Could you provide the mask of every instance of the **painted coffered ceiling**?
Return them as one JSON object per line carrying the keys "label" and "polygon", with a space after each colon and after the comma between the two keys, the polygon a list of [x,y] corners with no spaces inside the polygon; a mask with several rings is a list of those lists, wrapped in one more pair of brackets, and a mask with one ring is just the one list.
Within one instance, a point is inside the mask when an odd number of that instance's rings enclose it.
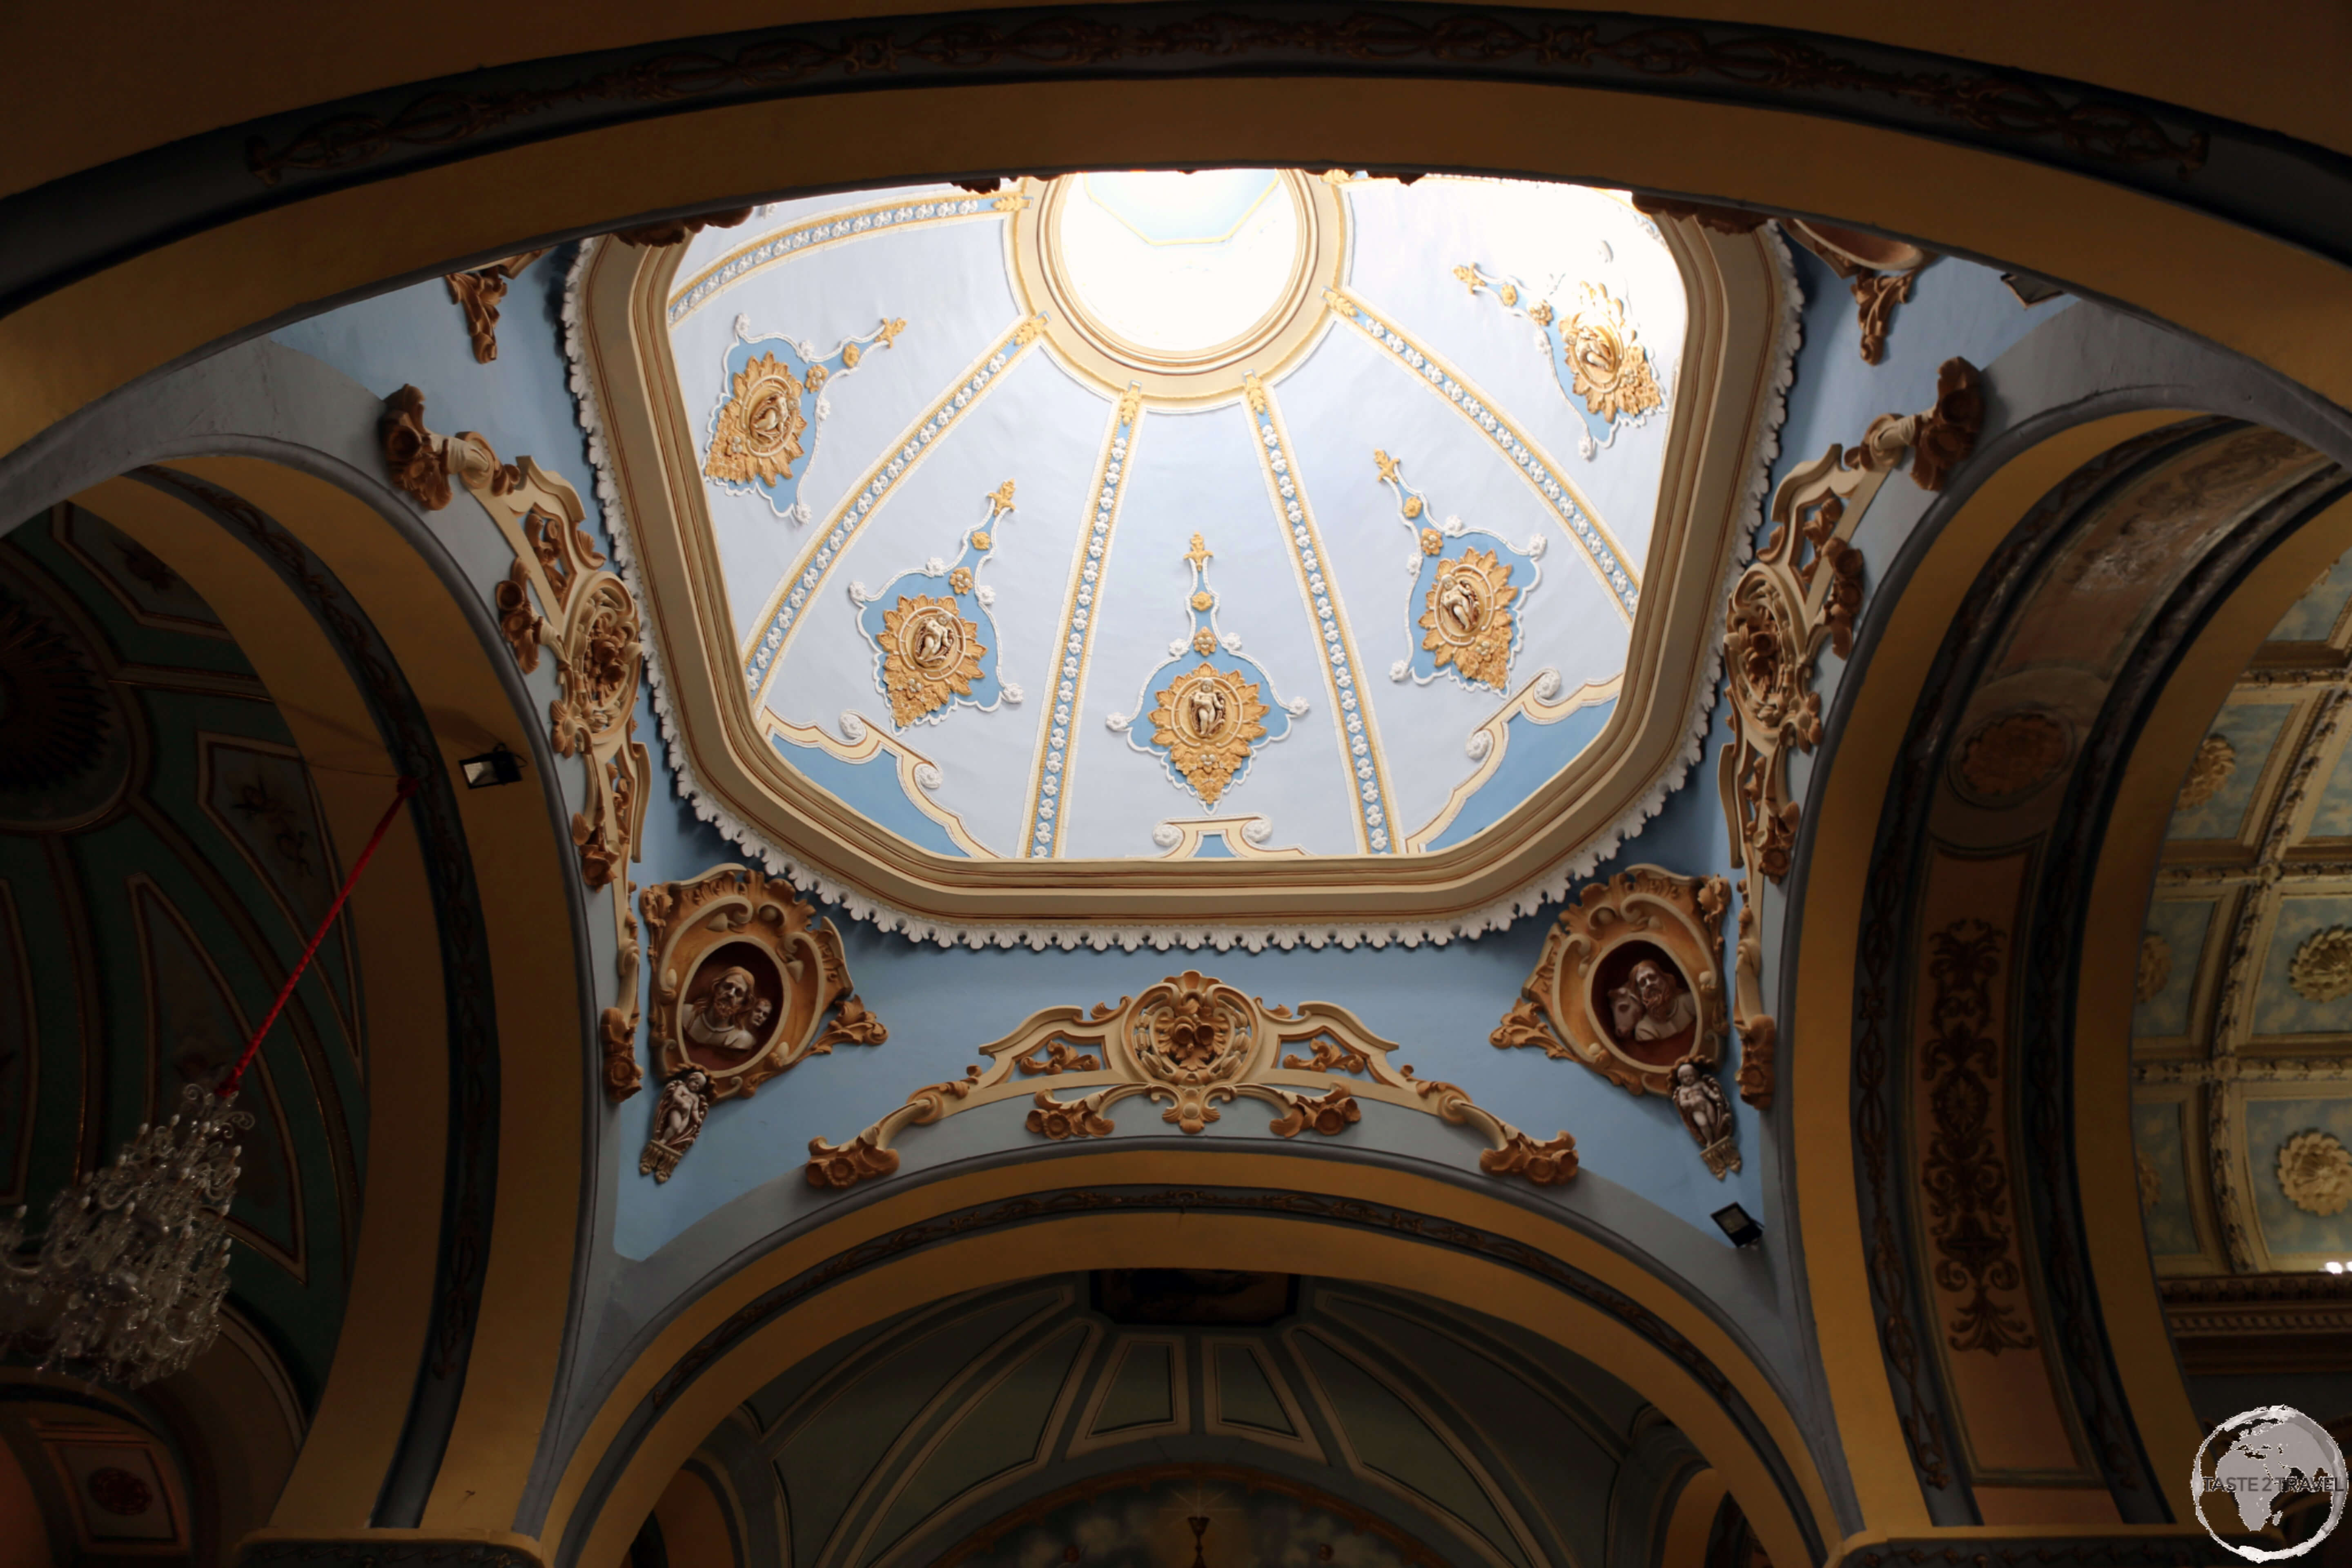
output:
{"label": "painted coffered ceiling", "polygon": [[860,193],[769,207],[751,228],[699,236],[679,268],[667,319],[747,691],[780,757],[866,816],[938,853],[982,858],[1406,855],[1461,841],[1515,806],[1589,743],[1611,713],[1627,661],[1685,326],[1682,279],[1654,225],[1611,193],[1457,178],[1344,183],[1267,170],[1084,175],[984,196],[940,186]]}
{"label": "painted coffered ceiling", "polygon": [[2133,1026],[2135,1141],[2144,1220],[2158,1273],[2178,1277],[2311,1272],[2352,1258],[2352,764],[2344,721],[2352,700],[2352,554],[2324,574],[2276,625],[2212,722],[2177,802],[2142,942]]}

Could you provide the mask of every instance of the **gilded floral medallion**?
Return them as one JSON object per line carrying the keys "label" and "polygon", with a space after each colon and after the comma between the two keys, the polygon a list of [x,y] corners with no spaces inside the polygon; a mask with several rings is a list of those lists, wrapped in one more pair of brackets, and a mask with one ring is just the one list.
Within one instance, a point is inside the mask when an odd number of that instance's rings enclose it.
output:
{"label": "gilded floral medallion", "polygon": [[996,543],[994,527],[1013,511],[1013,481],[1008,480],[983,499],[983,520],[965,531],[961,552],[952,565],[940,557],[891,580],[878,595],[854,584],[851,596],[861,606],[858,626],[876,652],[876,681],[890,704],[892,724],[898,729],[942,718],[958,702],[989,710],[1003,701],[1020,702],[1021,691],[997,679],[992,589],[978,579]]}
{"label": "gilded floral medallion", "polygon": [[809,423],[800,405],[804,394],[823,385],[825,373],[822,365],[810,367],[809,380],[805,383],[772,353],[753,359],[733,375],[731,392],[718,414],[705,470],[711,479],[740,483],[756,481],[770,488],[793,475],[793,464],[805,454],[802,437]]}
{"label": "gilded floral medallion", "polygon": [[779,517],[798,522],[809,521],[810,512],[798,498],[798,484],[831,408],[828,389],[858,366],[867,347],[891,346],[907,323],[902,320],[885,320],[870,333],[843,341],[829,353],[822,353],[814,344],[789,340],[779,333],[752,337],[747,318],[737,317],[734,339],[720,361],[724,392],[710,419],[703,463],[705,479],[725,490],[761,497]]}
{"label": "gilded floral medallion", "polygon": [[[1208,581],[1208,563],[1213,557],[1197,532],[1184,559],[1192,565],[1193,583],[1185,603],[1192,626],[1191,637],[1171,641],[1169,658],[1144,683],[1153,705],[1138,721],[1116,712],[1107,720],[1110,730],[1128,733],[1130,745],[1160,757],[1173,783],[1213,809],[1240,783],[1258,748],[1288,733],[1290,720],[1307,710],[1305,700],[1279,702],[1264,670],[1241,653],[1242,638],[1236,634],[1221,634],[1215,621],[1217,598]],[[1147,722],[1150,728],[1148,743],[1133,732]]]}
{"label": "gilded floral medallion", "polygon": [[1204,662],[1156,693],[1157,706],[1147,715],[1154,727],[1153,744],[1167,751],[1171,762],[1196,795],[1213,807],[1249,759],[1255,743],[1267,734],[1262,721],[1269,711],[1257,683]]}
{"label": "gilded floral medallion", "polygon": [[1664,395],[1649,354],[1622,300],[1601,283],[1588,279],[1578,284],[1576,304],[1565,310],[1533,295],[1521,280],[1468,263],[1454,267],[1453,275],[1475,295],[1488,292],[1507,311],[1531,322],[1564,395],[1582,405],[1588,428],[1580,444],[1580,454],[1589,459],[1612,442],[1620,419],[1636,425],[1664,405]]}
{"label": "gilded floral medallion", "polygon": [[[1447,672],[1468,686],[1508,692],[1512,660],[1522,637],[1521,602],[1539,583],[1539,542],[1519,551],[1488,531],[1471,529],[1458,518],[1447,517],[1440,527],[1429,524],[1429,500],[1402,477],[1403,460],[1377,448],[1373,455],[1380,480],[1394,491],[1401,522],[1412,531],[1416,554],[1409,560],[1416,577],[1406,613],[1416,616],[1415,652],[1391,668],[1391,679],[1427,681]],[[1488,549],[1472,543],[1475,537],[1490,541]]]}
{"label": "gilded floral medallion", "polygon": [[1518,592],[1510,583],[1511,570],[1496,553],[1473,548],[1438,567],[1428,587],[1419,625],[1423,628],[1423,648],[1430,652],[1437,668],[1452,667],[1467,681],[1506,689],[1515,631],[1511,605]]}
{"label": "gilded floral medallion", "polygon": [[1561,320],[1562,357],[1570,373],[1572,391],[1594,416],[1612,424],[1621,415],[1640,416],[1663,405],[1663,396],[1634,328],[1626,319],[1624,303],[1589,281],[1580,286],[1580,304]]}
{"label": "gilded floral medallion", "polygon": [[938,712],[958,696],[969,696],[982,674],[981,657],[987,650],[980,640],[978,626],[959,614],[953,597],[900,596],[895,607],[884,612],[884,684],[892,708],[893,722],[902,727]]}

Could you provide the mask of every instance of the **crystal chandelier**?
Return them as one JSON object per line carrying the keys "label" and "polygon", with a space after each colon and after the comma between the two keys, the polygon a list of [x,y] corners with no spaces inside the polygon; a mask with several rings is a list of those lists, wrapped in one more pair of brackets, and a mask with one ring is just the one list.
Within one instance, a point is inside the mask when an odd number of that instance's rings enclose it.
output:
{"label": "crystal chandelier", "polygon": [[25,1208],[0,1221],[0,1279],[28,1310],[33,1322],[16,1336],[45,1341],[42,1368],[58,1364],[132,1387],[183,1371],[217,1335],[219,1306],[227,1289],[230,1241],[226,1223],[238,1173],[238,1133],[252,1123],[251,1115],[233,1110],[234,1094],[213,1094],[191,1083],[182,1089],[183,1111],[162,1126],[144,1126],[111,1163],[54,1198],[38,1253],[28,1265],[13,1257],[22,1246]]}
{"label": "crystal chandelier", "polygon": [[214,1089],[189,1083],[182,1089],[182,1111],[160,1127],[143,1124],[113,1162],[53,1198],[37,1254],[23,1258],[25,1207],[0,1220],[0,1293],[15,1299],[0,1329],[0,1349],[22,1343],[42,1350],[41,1368],[57,1367],[132,1388],[181,1372],[214,1343],[227,1288],[231,1238],[226,1224],[239,1170],[240,1135],[255,1119],[233,1107],[244,1074],[416,782],[404,779],[241,1057]]}

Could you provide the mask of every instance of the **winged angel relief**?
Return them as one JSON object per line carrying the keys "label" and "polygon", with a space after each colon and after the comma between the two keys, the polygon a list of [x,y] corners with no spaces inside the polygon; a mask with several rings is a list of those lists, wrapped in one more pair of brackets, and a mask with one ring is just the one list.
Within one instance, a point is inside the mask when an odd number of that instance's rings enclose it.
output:
{"label": "winged angel relief", "polygon": [[1541,1142],[1479,1107],[1457,1085],[1417,1078],[1410,1066],[1391,1065],[1394,1046],[1370,1033],[1349,1012],[1326,1002],[1275,1006],[1190,969],[1114,1005],[1050,1007],[1034,1015],[1006,1037],[981,1048],[987,1063],[970,1068],[963,1079],[918,1089],[902,1105],[843,1145],[813,1139],[805,1174],[813,1187],[839,1188],[897,1172],[901,1158],[892,1141],[906,1130],[1004,1100],[1028,1098],[1027,1131],[1055,1142],[1107,1137],[1117,1130],[1108,1111],[1125,1100],[1142,1097],[1162,1107],[1160,1122],[1196,1136],[1223,1118],[1221,1108],[1248,1098],[1275,1109],[1268,1131],[1279,1137],[1340,1135],[1361,1120],[1361,1101],[1392,1105],[1474,1129],[1489,1145],[1478,1157],[1483,1171],[1549,1186],[1569,1182],[1579,1169],[1573,1137],[1564,1132]]}

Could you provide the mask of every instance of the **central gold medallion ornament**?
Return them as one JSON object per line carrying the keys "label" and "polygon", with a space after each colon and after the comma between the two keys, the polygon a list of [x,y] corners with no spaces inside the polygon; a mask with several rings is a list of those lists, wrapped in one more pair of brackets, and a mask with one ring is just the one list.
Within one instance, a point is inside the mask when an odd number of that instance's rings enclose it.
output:
{"label": "central gold medallion ornament", "polygon": [[940,718],[958,701],[990,711],[1001,701],[1020,701],[1020,689],[999,681],[992,645],[997,640],[989,605],[994,595],[977,580],[996,542],[992,529],[1013,512],[1013,482],[1008,480],[984,499],[985,520],[965,532],[962,552],[952,566],[936,558],[922,570],[900,574],[876,595],[858,586],[852,594],[862,606],[858,626],[877,653],[877,679],[890,706],[892,721],[897,728]]}
{"label": "central gold medallion ornament", "polygon": [[1286,735],[1291,719],[1307,710],[1303,699],[1287,704],[1272,701],[1272,682],[1255,663],[1241,655],[1239,636],[1220,636],[1215,622],[1217,598],[1208,583],[1208,563],[1213,556],[1197,532],[1185,557],[1195,577],[1187,603],[1193,624],[1192,637],[1171,644],[1171,658],[1143,685],[1154,703],[1142,717],[1150,726],[1148,744],[1130,731],[1136,721],[1116,713],[1107,721],[1112,730],[1129,733],[1129,744],[1161,757],[1173,781],[1213,810],[1240,781],[1259,746]]}
{"label": "central gold medallion ornament", "polygon": [[884,616],[884,682],[896,723],[902,727],[943,708],[958,695],[969,695],[981,676],[981,657],[986,650],[980,641],[978,626],[960,616],[953,597],[903,596]]}
{"label": "central gold medallion ornament", "polygon": [[[758,482],[770,486],[793,476],[793,464],[804,454],[801,438],[808,422],[800,406],[805,385],[773,353],[753,359],[733,376],[730,396],[720,409],[705,468],[709,477],[725,482]],[[809,382],[822,385],[823,366],[813,366]]]}
{"label": "central gold medallion ornament", "polygon": [[1422,643],[1438,667],[1452,666],[1466,680],[1502,689],[1507,686],[1515,624],[1510,606],[1518,595],[1510,583],[1511,566],[1500,561],[1496,552],[1471,549],[1439,566],[1429,587],[1419,623],[1424,633]]}
{"label": "central gold medallion ornament", "polygon": [[1254,743],[1267,734],[1262,721],[1270,710],[1258,684],[1204,662],[1156,693],[1157,705],[1148,716],[1154,727],[1153,744],[1168,751],[1171,763],[1204,802],[1213,806],[1250,757]]}

